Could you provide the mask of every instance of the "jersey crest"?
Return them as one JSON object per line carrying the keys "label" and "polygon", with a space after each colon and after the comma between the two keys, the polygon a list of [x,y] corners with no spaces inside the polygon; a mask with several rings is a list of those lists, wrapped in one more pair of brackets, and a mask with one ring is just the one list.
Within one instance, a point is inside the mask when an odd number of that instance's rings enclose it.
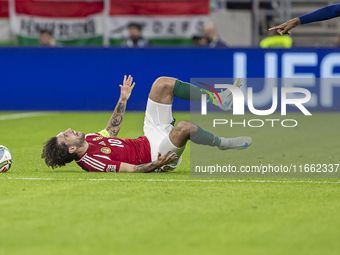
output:
{"label": "jersey crest", "polygon": [[109,154],[111,153],[111,149],[107,147],[102,147],[101,150],[102,153]]}

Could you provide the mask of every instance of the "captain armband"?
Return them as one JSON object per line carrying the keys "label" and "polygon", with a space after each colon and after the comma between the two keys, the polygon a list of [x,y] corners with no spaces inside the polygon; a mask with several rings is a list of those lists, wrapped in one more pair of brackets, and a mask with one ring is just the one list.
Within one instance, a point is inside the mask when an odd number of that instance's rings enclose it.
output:
{"label": "captain armband", "polygon": [[109,132],[105,129],[101,130],[103,131],[98,132],[99,134],[105,137],[110,137],[110,136]]}

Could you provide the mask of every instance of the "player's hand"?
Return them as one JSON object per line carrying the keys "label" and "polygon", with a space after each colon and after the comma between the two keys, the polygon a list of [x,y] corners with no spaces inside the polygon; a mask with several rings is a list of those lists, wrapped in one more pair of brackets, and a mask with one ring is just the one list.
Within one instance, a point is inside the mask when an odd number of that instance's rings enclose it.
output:
{"label": "player's hand", "polygon": [[156,165],[157,163],[158,167],[162,167],[163,166],[171,163],[178,159],[178,157],[176,153],[175,152],[171,153],[170,149],[166,154],[162,155],[160,154],[162,153],[158,152],[158,159],[156,161]]}
{"label": "player's hand", "polygon": [[135,82],[133,82],[133,79],[130,74],[127,79],[127,77],[128,76],[124,75],[123,85],[119,85],[121,89],[121,93],[120,98],[125,101],[127,101],[128,100],[135,85]]}
{"label": "player's hand", "polygon": [[284,23],[280,25],[269,28],[269,31],[277,29],[277,32],[281,35],[287,34],[289,35],[291,34],[290,30],[294,28],[298,25],[301,24],[300,19],[298,17]]}

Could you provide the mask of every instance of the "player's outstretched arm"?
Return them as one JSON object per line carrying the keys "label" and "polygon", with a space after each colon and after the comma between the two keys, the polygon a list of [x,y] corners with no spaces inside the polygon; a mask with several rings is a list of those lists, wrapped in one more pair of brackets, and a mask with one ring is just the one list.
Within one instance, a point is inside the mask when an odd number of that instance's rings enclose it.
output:
{"label": "player's outstretched arm", "polygon": [[340,4],[333,4],[335,5],[330,5],[319,9],[315,11],[301,16],[288,21],[280,25],[271,28],[268,30],[272,30],[277,29],[277,32],[282,35],[285,34],[290,34],[290,30],[296,27],[297,25],[302,24],[306,24],[318,21],[321,21],[331,19],[340,16]]}
{"label": "player's outstretched arm", "polygon": [[143,164],[139,165],[134,165],[126,163],[121,163],[119,172],[138,173],[145,173],[150,172],[163,166],[171,163],[178,159],[178,157],[176,153],[175,152],[171,153],[171,151],[168,151],[165,155],[161,155],[160,151],[158,154],[158,158],[157,160],[150,163]]}
{"label": "player's outstretched arm", "polygon": [[109,133],[111,138],[112,137],[117,137],[119,131],[120,131],[123,119],[125,112],[127,101],[128,100],[135,85],[135,83],[133,83],[133,79],[130,74],[128,78],[124,75],[123,85],[119,85],[121,89],[121,92],[120,97],[113,113],[107,125],[106,129]]}
{"label": "player's outstretched arm", "polygon": [[297,18],[292,19],[280,25],[270,28],[269,29],[269,30],[273,30],[277,29],[277,32],[281,35],[287,34],[290,35],[290,30],[294,28],[300,24],[301,24],[300,20],[297,16]]}

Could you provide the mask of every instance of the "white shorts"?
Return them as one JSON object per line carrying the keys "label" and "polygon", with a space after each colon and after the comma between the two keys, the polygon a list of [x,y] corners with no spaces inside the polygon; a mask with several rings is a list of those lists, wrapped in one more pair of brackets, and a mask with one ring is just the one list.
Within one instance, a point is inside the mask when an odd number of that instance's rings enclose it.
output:
{"label": "white shorts", "polygon": [[170,124],[174,120],[172,116],[172,104],[162,104],[155,102],[148,98],[148,100],[145,115],[143,130],[145,135],[149,141],[151,149],[151,155],[152,161],[157,160],[159,151],[163,155],[169,150],[176,153],[179,158],[174,162],[162,168],[163,171],[169,171],[173,170],[181,163],[182,157],[181,155],[184,150],[185,146],[178,148],[170,141],[169,134],[173,128],[173,125]]}

